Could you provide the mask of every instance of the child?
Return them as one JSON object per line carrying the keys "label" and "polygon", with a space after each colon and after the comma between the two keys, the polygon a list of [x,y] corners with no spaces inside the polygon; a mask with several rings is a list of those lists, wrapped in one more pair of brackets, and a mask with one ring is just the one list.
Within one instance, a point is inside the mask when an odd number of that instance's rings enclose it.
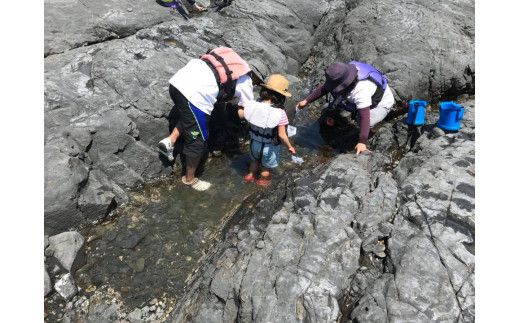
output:
{"label": "child", "polygon": [[[279,160],[280,142],[284,144],[293,155],[297,153],[287,137],[286,127],[289,123],[284,109],[285,98],[292,96],[288,91],[288,80],[283,76],[279,74],[273,74],[268,77],[265,84],[261,84],[260,98],[259,101],[250,101],[244,105],[244,109],[239,111],[239,116],[246,119],[250,125],[250,154],[251,162],[249,167],[249,171],[244,177],[245,182],[254,182],[261,186],[268,186],[271,181],[271,177],[270,170],[274,169],[278,166]],[[265,168],[260,171],[260,176],[255,182],[255,175],[258,171],[261,165]]]}

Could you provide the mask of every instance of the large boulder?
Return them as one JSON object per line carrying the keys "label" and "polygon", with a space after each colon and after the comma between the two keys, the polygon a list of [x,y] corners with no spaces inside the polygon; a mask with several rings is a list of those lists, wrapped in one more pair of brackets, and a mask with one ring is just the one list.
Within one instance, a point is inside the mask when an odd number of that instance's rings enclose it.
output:
{"label": "large boulder", "polygon": [[346,61],[355,60],[367,62],[374,65],[387,75],[390,85],[396,92],[398,100],[404,100],[409,97],[434,99],[445,98],[453,98],[462,93],[474,93],[475,51],[475,6],[473,0],[464,0],[460,1],[444,0],[434,2],[425,0],[413,1],[377,0],[373,1],[349,1],[340,9],[332,12],[324,18],[315,34],[313,41],[315,46],[306,67],[307,71],[313,71],[311,85],[324,78],[324,70],[327,65],[335,61]]}

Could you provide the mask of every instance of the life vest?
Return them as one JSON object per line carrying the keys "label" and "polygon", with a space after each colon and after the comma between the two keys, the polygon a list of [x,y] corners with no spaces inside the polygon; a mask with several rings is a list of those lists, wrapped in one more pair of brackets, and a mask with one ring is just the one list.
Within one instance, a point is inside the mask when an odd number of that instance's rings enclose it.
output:
{"label": "life vest", "polygon": [[[251,140],[253,140],[264,144],[277,145],[281,144],[278,135],[278,122],[281,116],[279,111],[265,103],[256,102],[252,103],[256,105],[253,107],[246,106],[244,111],[246,120],[249,122],[249,132]],[[265,105],[267,106],[260,106]]]}
{"label": "life vest", "polygon": [[219,92],[217,96],[217,101],[221,102],[230,100],[234,97],[237,79],[251,71],[249,66],[246,61],[241,58],[233,49],[226,47],[218,47],[201,56],[200,59],[206,62],[212,71],[219,87]]}
{"label": "life vest", "polygon": [[365,80],[369,80],[373,82],[377,87],[376,92],[371,96],[372,102],[371,108],[375,108],[379,103],[381,101],[387,86],[387,80],[385,76],[378,70],[370,64],[355,61],[351,61],[347,63],[355,65],[358,70],[358,74],[357,77],[358,81]]}

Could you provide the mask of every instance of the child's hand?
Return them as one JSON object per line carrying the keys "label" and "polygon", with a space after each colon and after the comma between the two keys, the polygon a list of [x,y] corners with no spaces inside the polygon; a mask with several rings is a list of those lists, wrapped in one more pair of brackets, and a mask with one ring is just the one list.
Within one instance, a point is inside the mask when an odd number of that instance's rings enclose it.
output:
{"label": "child's hand", "polygon": [[296,153],[296,151],[294,147],[290,147],[288,148],[289,152],[291,152],[294,156]]}

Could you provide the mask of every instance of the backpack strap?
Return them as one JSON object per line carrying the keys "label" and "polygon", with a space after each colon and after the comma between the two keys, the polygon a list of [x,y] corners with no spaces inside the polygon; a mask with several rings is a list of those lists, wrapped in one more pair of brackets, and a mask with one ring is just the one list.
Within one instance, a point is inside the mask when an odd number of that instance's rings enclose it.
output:
{"label": "backpack strap", "polygon": [[370,108],[371,109],[375,108],[380,102],[381,101],[384,94],[384,93],[383,89],[379,86],[378,86],[376,82],[373,83],[376,83],[376,90],[374,94],[373,94],[371,98],[372,104]]}
{"label": "backpack strap", "polygon": [[227,64],[223,58],[219,55],[211,51],[207,53],[212,56],[221,64],[224,69],[226,76],[226,81],[221,80],[218,72],[213,64],[209,61],[203,58],[201,59],[205,61],[212,71],[216,79],[217,83],[219,87],[219,92],[217,96],[217,101],[221,102],[231,100],[234,96],[235,93],[237,80],[232,80],[232,72]]}

